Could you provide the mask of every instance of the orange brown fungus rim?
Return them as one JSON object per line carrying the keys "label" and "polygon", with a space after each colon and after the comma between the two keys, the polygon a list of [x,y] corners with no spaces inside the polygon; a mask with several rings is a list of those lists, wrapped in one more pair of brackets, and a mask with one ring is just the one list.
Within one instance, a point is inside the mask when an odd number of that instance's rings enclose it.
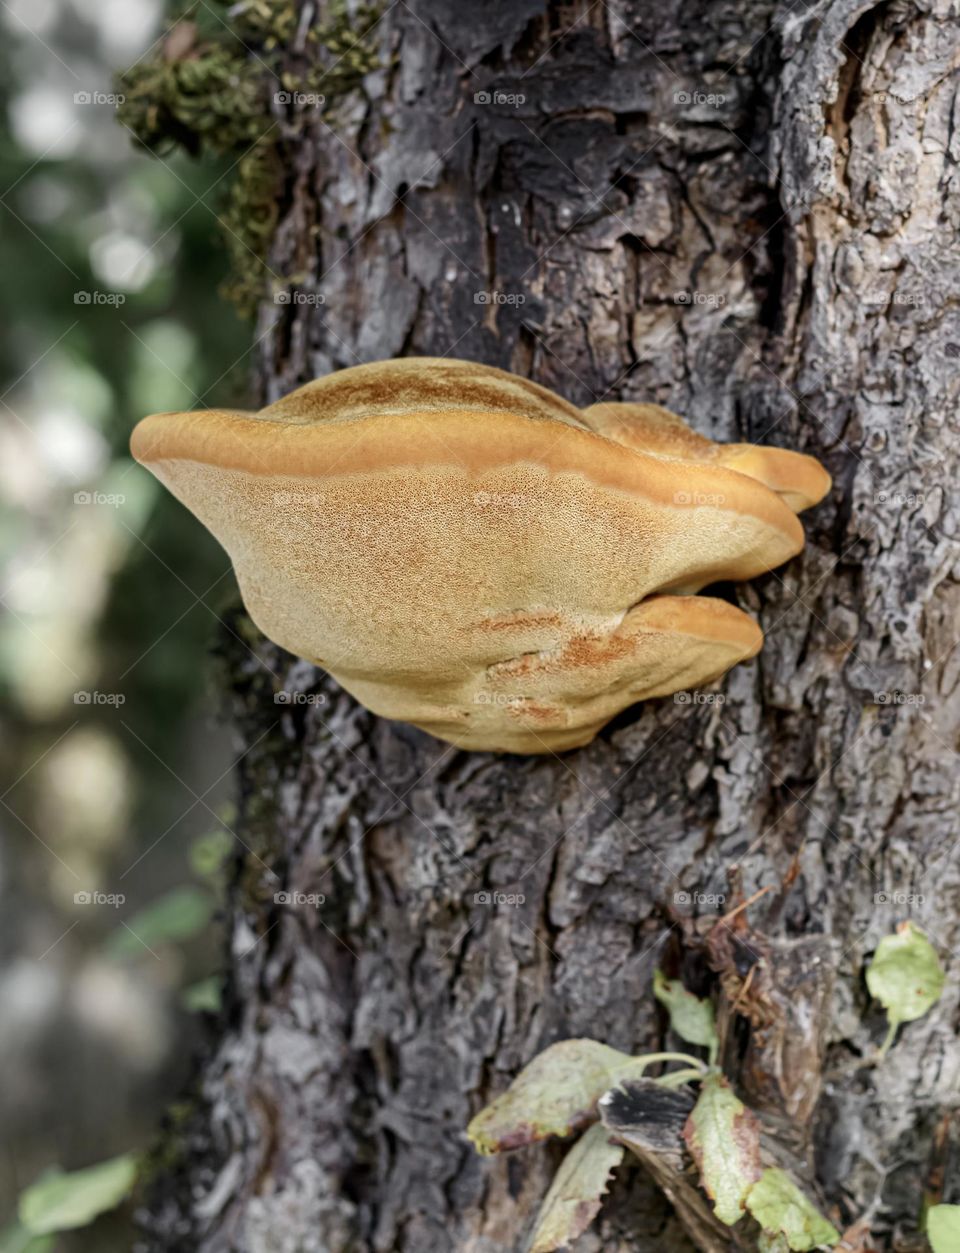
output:
{"label": "orange brown fungus rim", "polygon": [[[143,419],[132,434],[131,451],[144,464],[184,460],[267,478],[314,478],[447,466],[476,474],[509,465],[528,464],[554,474],[573,474],[634,497],[694,512],[707,498],[711,507],[758,519],[787,534],[800,551],[804,542],[804,531],[794,512],[770,489],[752,477],[715,463],[667,459],[643,453],[588,429],[500,411],[464,409],[415,413],[380,413],[342,423],[289,424],[242,411],[214,410],[156,414]],[[389,421],[390,440],[381,435],[383,421]],[[550,430],[550,439],[544,442],[543,428]]]}

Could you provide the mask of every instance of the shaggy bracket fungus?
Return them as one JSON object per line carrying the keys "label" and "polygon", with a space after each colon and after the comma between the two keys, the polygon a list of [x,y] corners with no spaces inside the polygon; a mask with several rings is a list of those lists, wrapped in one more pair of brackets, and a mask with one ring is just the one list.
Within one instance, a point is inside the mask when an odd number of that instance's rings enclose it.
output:
{"label": "shaggy bracket fungus", "polygon": [[328,670],[359,701],[380,715],[411,723],[464,748],[536,753],[586,745],[607,721],[633,702],[703,685],[760,650],[763,635],[753,619],[723,600],[694,595],[717,580],[744,580],[772,569],[800,551],[805,537],[794,513],[820,500],[831,485],[826,471],[811,457],[775,448],[713,444],[657,405],[603,403],[579,410],[545,388],[495,368],[447,359],[412,358],[359,366],[316,380],[257,413],[221,410],[158,414],[144,419],[133,432],[132,452],[214,533],[232,559],[246,607],[261,630],[278,644]]}

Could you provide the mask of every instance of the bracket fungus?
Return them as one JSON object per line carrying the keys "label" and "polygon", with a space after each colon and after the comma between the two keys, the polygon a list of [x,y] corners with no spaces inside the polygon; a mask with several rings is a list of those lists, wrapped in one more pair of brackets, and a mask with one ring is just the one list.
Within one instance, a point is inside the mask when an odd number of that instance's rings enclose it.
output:
{"label": "bracket fungus", "polygon": [[602,403],[580,410],[543,387],[492,367],[449,359],[411,358],[357,366],[311,382],[257,413],[225,410],[156,414],[138,423],[131,451],[213,532],[231,557],[246,607],[261,631],[284,648],[322,667],[374,713],[412,723],[460,747],[531,754],[586,745],[606,722],[634,702],[706,684],[761,649],[762,631],[750,617],[724,600],[694,595],[718,580],[744,580],[773,569],[801,550],[805,535],[794,513],[822,499],[831,481],[814,458],[776,448],[714,444],[658,405]]}

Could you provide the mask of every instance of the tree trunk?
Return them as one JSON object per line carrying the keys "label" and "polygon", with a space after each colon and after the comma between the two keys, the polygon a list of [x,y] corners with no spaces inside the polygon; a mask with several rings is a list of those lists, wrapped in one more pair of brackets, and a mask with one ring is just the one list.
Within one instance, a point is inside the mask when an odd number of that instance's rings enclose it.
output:
{"label": "tree trunk", "polygon": [[[864,988],[863,965],[882,936],[911,916],[949,962],[958,942],[958,602],[956,402],[960,353],[957,73],[960,33],[955,3],[682,0],[557,3],[552,0],[395,0],[372,31],[384,67],[330,112],[305,109],[289,127],[287,181],[269,265],[325,302],[260,305],[256,354],[263,401],[330,371],[389,356],[448,354],[513,369],[584,405],[603,398],[662,402],[711,437],[778,444],[816,454],[834,474],[833,494],[806,518],[806,554],[752,585],[724,590],[758,618],[767,636],[762,654],[705,692],[637,705],[580,752],[527,758],[456,751],[409,727],[374,718],[320,673],[243,629],[252,649],[223,644],[239,727],[242,844],[231,898],[228,1007],[198,1078],[193,1110],[175,1131],[179,1155],[159,1169],[142,1213],[143,1249],[433,1253],[520,1250],[564,1146],[549,1145],[482,1160],[462,1136],[469,1118],[549,1042],[581,1034],[634,1053],[663,1046],[667,1028],[650,989],[655,966],[666,962],[727,999],[726,1068],[790,1147],[838,1227],[871,1211],[874,1248],[892,1249],[896,1230],[915,1233],[935,1134],[952,1140],[960,1070],[955,979],[931,1014],[903,1028],[883,1067],[866,1066],[886,1023]],[[678,1217],[638,1163],[620,1171],[599,1219],[576,1247],[589,1252],[694,1249]],[[763,953],[771,1016],[736,1018],[724,964],[691,916],[716,919],[762,888],[771,890],[740,914]],[[319,907],[276,904],[276,892],[322,894]],[[278,690],[314,693],[311,703],[275,704]]]}

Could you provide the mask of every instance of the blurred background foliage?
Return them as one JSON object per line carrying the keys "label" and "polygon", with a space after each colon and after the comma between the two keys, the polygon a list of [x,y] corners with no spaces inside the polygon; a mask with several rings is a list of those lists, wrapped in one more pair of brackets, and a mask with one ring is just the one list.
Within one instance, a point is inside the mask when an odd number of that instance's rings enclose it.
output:
{"label": "blurred background foliage", "polygon": [[229,270],[217,218],[228,160],[139,150],[118,116],[115,75],[154,53],[165,32],[162,0],[3,0],[0,82],[5,127],[0,146],[0,250],[3,335],[0,345],[0,683],[3,695],[0,765],[0,1052],[5,1064],[0,1099],[0,1249],[120,1250],[132,1247],[129,1212],[121,1209],[70,1235],[32,1238],[15,1222],[19,1197],[50,1169],[76,1170],[148,1148],[163,1110],[184,1080],[201,1016],[218,1006],[221,937],[216,929],[224,863],[231,853],[231,742],[216,702],[211,651],[223,610],[236,596],[228,561],[208,533],[127,456],[134,421],[148,412],[211,405],[244,406],[251,328],[217,292]]}

